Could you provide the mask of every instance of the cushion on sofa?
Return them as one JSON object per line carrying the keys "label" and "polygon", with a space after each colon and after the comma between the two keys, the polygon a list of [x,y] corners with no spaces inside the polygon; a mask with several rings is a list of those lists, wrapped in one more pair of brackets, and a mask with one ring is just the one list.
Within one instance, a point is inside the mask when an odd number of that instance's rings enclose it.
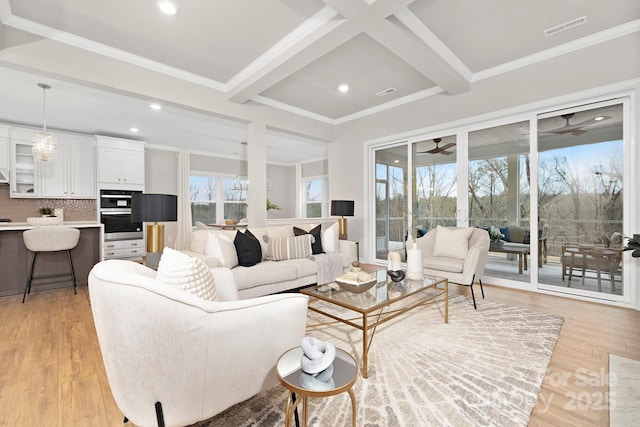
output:
{"label": "cushion on sofa", "polygon": [[267,260],[268,256],[268,248],[267,244],[268,240],[268,233],[267,228],[263,227],[251,227],[247,229],[251,231],[251,232],[258,240],[260,242],[262,254],[262,261]]}
{"label": "cushion on sofa", "polygon": [[459,259],[455,258],[445,257],[425,257],[423,260],[423,268],[455,273],[462,273],[464,265],[464,260]]}
{"label": "cushion on sofa", "polygon": [[298,267],[295,262],[287,261],[264,261],[254,266],[248,267],[237,266],[231,270],[239,291],[259,286],[296,280],[298,277]]}
{"label": "cushion on sofa", "polygon": [[269,259],[274,261],[278,261],[299,258],[306,258],[312,255],[311,247],[313,239],[313,236],[309,234],[299,236],[284,238],[273,238],[269,237],[268,245]]}
{"label": "cushion on sofa", "polygon": [[327,253],[331,253],[340,252],[339,229],[338,221],[328,226],[324,226],[321,235],[322,241],[323,251]]}
{"label": "cushion on sofa", "polygon": [[191,251],[202,254],[204,254],[205,246],[210,233],[216,234],[216,230],[198,230],[191,233],[190,245]]}
{"label": "cushion on sofa", "polygon": [[314,240],[312,244],[312,254],[318,254],[323,253],[322,247],[321,232],[321,224],[307,230],[306,230],[293,226],[293,232],[295,236],[301,236],[299,235],[309,234],[313,236]]}
{"label": "cushion on sofa", "polygon": [[447,257],[465,260],[468,250],[468,240],[474,228],[463,228],[449,229],[441,226],[437,226],[436,238],[432,255],[435,257]]}
{"label": "cushion on sofa", "polygon": [[206,242],[204,250],[204,255],[215,257],[219,259],[223,266],[228,268],[232,268],[238,265],[238,259],[236,249],[233,240],[236,235],[223,232],[217,233],[210,233]]}
{"label": "cushion on sofa", "polygon": [[218,301],[213,275],[209,269],[202,260],[187,255],[169,248],[164,248],[158,267],[157,274],[157,280],[161,282],[176,286],[209,301]]}
{"label": "cushion on sofa", "polygon": [[261,245],[258,239],[252,234],[250,230],[246,230],[243,232],[238,230],[234,239],[234,247],[235,245],[239,265],[248,267],[253,266],[262,261],[262,254]]}

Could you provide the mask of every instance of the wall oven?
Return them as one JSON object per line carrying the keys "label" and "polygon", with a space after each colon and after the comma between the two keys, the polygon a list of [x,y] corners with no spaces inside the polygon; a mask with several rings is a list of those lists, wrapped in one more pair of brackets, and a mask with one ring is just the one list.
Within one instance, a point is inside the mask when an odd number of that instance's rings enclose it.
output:
{"label": "wall oven", "polygon": [[118,240],[143,239],[143,230],[141,222],[135,222],[131,221],[131,204],[133,194],[142,192],[140,191],[118,190],[107,190],[105,189],[100,191],[100,204],[99,206],[100,220],[104,227],[104,231],[105,241]]}

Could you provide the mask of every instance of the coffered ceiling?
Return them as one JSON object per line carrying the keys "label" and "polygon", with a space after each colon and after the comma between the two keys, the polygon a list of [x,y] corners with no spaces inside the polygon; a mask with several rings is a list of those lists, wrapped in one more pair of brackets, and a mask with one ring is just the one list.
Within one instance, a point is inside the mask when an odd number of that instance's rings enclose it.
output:
{"label": "coffered ceiling", "polygon": [[[335,126],[437,94],[456,96],[472,90],[476,82],[608,41],[640,30],[640,2],[636,0],[543,0],[534,1],[483,0],[175,0],[180,12],[172,17],[161,14],[154,0],[0,0],[0,16],[2,23],[0,63],[15,70],[0,70],[0,77],[23,72],[47,72],[18,66],[20,55],[48,55],[53,43],[92,53],[116,63],[130,63],[151,73],[159,73],[213,90],[229,103],[246,106],[259,105]],[[171,119],[163,118],[164,123],[181,126],[181,119],[202,113],[177,105]],[[126,125],[104,115],[103,131],[118,135]],[[26,123],[35,121],[19,115],[6,106],[0,107],[0,120],[12,119]],[[17,97],[9,80],[3,77],[0,90],[3,100]],[[104,94],[104,104],[125,102],[118,94]],[[84,84],[70,79],[62,85],[70,92]],[[546,37],[545,30],[557,29],[568,22],[567,29]],[[91,97],[100,98],[104,87],[81,90],[95,90]],[[64,126],[73,129],[71,108]],[[21,97],[33,97],[36,105],[40,96],[23,92]],[[341,83],[349,86],[348,92],[337,91]],[[238,127],[221,119],[220,126]],[[135,94],[127,93],[131,103],[135,103]],[[221,131],[204,128],[201,132]],[[136,113],[127,111],[131,120]]]}

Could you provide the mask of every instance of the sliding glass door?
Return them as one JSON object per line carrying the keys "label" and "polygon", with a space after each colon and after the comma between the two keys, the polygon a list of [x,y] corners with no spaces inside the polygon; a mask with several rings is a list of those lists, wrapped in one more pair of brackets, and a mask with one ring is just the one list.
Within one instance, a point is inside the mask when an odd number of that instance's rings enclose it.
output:
{"label": "sliding glass door", "polygon": [[404,262],[406,238],[418,238],[437,226],[461,226],[467,223],[497,234],[491,245],[485,271],[486,280],[495,283],[621,301],[628,296],[623,252],[625,198],[625,153],[630,150],[625,144],[629,100],[623,99],[590,104],[545,114],[521,116],[516,120],[495,126],[460,129],[435,137],[429,136],[419,137],[390,146],[375,148],[375,257],[380,261],[386,260],[389,251],[399,251]]}
{"label": "sliding glass door", "polygon": [[498,238],[492,241],[485,271],[487,276],[526,282],[530,282],[531,254],[531,240],[530,191],[530,168],[529,153],[530,149],[529,122],[525,121],[468,132],[469,147],[468,182],[469,225],[485,229],[489,232],[493,228]]}
{"label": "sliding glass door", "polygon": [[582,295],[620,296],[624,294],[623,277],[623,258],[621,250],[623,244],[624,178],[624,105],[618,101],[541,116],[538,121],[538,172],[539,180],[538,203],[543,243],[543,262],[539,277],[540,288]]}

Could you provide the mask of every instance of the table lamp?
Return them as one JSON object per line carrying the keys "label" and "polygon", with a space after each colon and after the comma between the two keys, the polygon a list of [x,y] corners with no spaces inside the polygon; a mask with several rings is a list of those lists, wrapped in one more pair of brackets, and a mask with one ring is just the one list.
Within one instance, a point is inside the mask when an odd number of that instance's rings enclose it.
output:
{"label": "table lamp", "polygon": [[147,225],[147,245],[146,265],[154,269],[158,267],[159,262],[164,246],[164,224],[158,224],[159,221],[177,221],[177,196],[165,194],[151,194],[137,193],[132,196],[131,216],[132,222],[153,222]]}
{"label": "table lamp", "polygon": [[345,216],[354,216],[354,201],[350,200],[331,200],[331,216],[340,216],[342,217],[338,220],[339,224],[339,240],[347,240],[347,224]]}

